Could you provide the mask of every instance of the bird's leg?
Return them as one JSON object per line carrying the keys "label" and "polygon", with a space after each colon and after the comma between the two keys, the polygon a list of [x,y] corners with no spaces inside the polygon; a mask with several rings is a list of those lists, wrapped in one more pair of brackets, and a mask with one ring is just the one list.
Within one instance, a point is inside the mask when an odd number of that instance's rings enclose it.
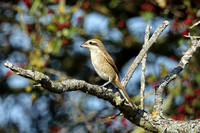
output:
{"label": "bird's leg", "polygon": [[[100,87],[103,87],[111,83],[113,81],[109,81],[105,83]],[[109,91],[109,92],[113,90],[111,89],[106,89],[105,92]]]}
{"label": "bird's leg", "polygon": [[105,83],[100,87],[105,87],[107,85],[111,83],[111,81],[109,81]]}

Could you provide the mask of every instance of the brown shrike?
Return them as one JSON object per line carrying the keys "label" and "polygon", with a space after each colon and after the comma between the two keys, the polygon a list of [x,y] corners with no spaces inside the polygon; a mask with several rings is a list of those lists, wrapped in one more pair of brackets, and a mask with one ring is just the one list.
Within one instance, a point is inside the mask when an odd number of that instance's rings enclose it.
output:
{"label": "brown shrike", "polygon": [[100,77],[105,80],[107,81],[109,81],[102,85],[102,87],[103,87],[107,85],[112,82],[118,87],[120,92],[123,96],[128,102],[133,109],[134,107],[134,106],[131,101],[130,98],[124,89],[120,81],[118,73],[118,70],[112,58],[109,54],[105,48],[103,44],[100,40],[96,39],[91,39],[85,42],[85,43],[81,45],[81,47],[86,48],[87,48],[90,50],[91,60],[95,70]]}

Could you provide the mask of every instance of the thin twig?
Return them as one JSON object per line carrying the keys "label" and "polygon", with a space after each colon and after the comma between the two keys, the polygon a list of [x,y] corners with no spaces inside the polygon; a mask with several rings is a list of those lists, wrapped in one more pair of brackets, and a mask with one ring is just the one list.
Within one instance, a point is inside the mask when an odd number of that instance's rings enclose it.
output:
{"label": "thin twig", "polygon": [[[192,37],[189,35],[184,35],[184,37],[188,38]],[[193,38],[195,38],[199,39],[200,37],[200,36],[193,36]]]}
{"label": "thin twig", "polygon": [[121,112],[119,113],[118,113],[112,117],[107,117],[110,119],[114,119],[122,114]]}
{"label": "thin twig", "polygon": [[200,24],[200,21],[199,21],[195,23],[189,28],[191,29],[196,26]]}
{"label": "thin twig", "polygon": [[144,56],[147,52],[148,50],[156,40],[162,32],[169,24],[169,22],[168,21],[164,21],[156,30],[152,36],[147,43],[144,44],[141,51],[140,52],[131,65],[128,70],[122,81],[122,86],[125,88],[128,82],[132,76],[135,70],[138,66]]}
{"label": "thin twig", "polygon": [[141,65],[142,63],[141,76],[141,83],[140,98],[140,105],[141,109],[144,109],[144,98],[145,84],[145,68],[147,55],[146,53],[142,60]]}
{"label": "thin twig", "polygon": [[160,83],[155,87],[155,101],[154,105],[153,112],[156,112],[160,114],[161,115],[162,115],[163,109],[163,93],[165,88],[169,82],[177,77],[178,75],[185,67],[186,66],[193,55],[197,50],[200,46],[200,40],[198,40],[194,38],[191,35],[190,37],[192,44],[190,48],[184,53],[178,65],[174,67],[170,73],[162,79]]}
{"label": "thin twig", "polygon": [[[141,83],[140,98],[140,103],[141,109],[144,109],[144,97],[145,83],[145,69],[147,54],[145,54],[141,62],[142,66],[141,75]],[[147,25],[145,32],[144,44],[145,43],[147,43],[149,39],[151,26],[149,25]]]}

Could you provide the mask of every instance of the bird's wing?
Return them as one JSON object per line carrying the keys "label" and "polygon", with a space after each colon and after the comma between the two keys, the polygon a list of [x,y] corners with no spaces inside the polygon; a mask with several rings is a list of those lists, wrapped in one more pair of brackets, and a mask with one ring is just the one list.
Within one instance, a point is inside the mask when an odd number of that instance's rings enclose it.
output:
{"label": "bird's wing", "polygon": [[103,55],[106,59],[108,63],[112,66],[114,70],[117,74],[118,76],[119,74],[119,73],[117,68],[112,58],[106,50],[105,51],[104,53],[103,51]]}

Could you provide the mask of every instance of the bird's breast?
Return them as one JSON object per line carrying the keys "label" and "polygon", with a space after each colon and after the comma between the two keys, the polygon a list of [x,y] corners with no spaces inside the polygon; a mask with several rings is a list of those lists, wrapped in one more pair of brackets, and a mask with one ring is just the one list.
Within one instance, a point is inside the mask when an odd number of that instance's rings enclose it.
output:
{"label": "bird's breast", "polygon": [[91,60],[95,70],[100,77],[105,80],[107,80],[111,79],[112,75],[112,74],[114,70],[112,67],[107,61],[105,57],[101,51],[92,51],[90,52],[91,54]]}

